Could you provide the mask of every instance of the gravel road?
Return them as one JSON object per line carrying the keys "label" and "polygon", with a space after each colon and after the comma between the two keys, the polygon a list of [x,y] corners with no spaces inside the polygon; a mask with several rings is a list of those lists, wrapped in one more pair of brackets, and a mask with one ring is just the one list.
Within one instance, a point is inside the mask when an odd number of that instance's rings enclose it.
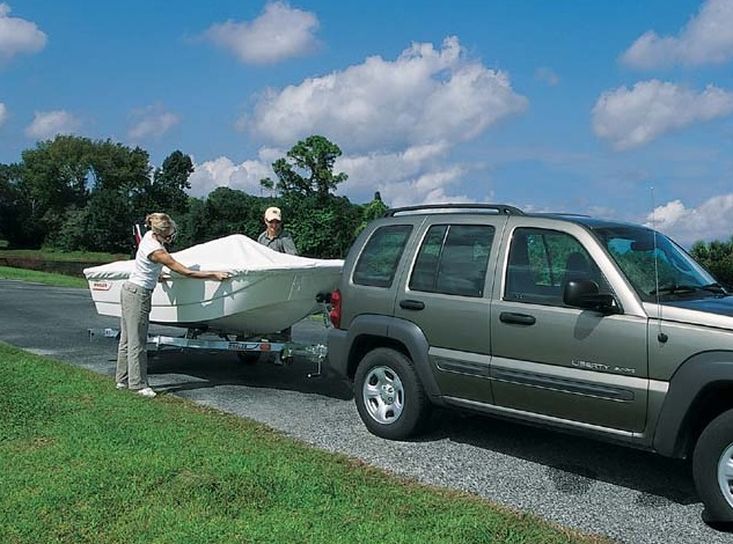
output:
{"label": "gravel road", "polygon": [[[153,388],[264,423],[293,437],[330,451],[337,451],[422,482],[468,491],[515,509],[532,512],[544,518],[589,533],[603,534],[624,543],[730,543],[733,536],[707,527],[700,519],[702,509],[686,463],[600,442],[493,419],[440,410],[435,413],[429,434],[411,442],[390,442],[370,435],[359,420],[348,385],[328,378],[307,379],[313,367],[302,360],[284,368],[268,364],[244,365],[230,354],[166,352],[151,357],[150,374]],[[0,340],[110,376],[114,375],[115,340],[98,336],[90,341],[87,328],[117,327],[115,320],[98,316],[86,290],[57,288],[0,279]],[[294,341],[324,342],[325,330],[318,321],[306,320],[293,327]],[[172,329],[154,328],[150,332],[171,333]]]}

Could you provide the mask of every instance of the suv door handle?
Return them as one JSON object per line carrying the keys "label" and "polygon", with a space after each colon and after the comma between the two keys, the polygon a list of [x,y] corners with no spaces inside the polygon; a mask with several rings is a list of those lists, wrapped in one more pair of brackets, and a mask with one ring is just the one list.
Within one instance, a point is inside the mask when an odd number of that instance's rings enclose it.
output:
{"label": "suv door handle", "polygon": [[404,299],[399,302],[399,306],[404,309],[411,310],[421,310],[425,308],[425,303],[421,301],[406,299]]}
{"label": "suv door handle", "polygon": [[515,324],[525,325],[529,326],[535,324],[536,318],[533,316],[525,314],[508,312],[502,312],[499,317],[501,322]]}

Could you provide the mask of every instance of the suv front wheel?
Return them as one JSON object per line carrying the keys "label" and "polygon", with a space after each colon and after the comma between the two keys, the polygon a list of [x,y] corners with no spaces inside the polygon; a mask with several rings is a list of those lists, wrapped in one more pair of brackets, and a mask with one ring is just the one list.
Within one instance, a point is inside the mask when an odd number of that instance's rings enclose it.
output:
{"label": "suv front wheel", "polygon": [[377,348],[367,353],[360,362],[356,371],[354,383],[354,395],[359,414],[369,431],[378,436],[385,438],[399,440],[418,433],[424,426],[429,416],[431,405],[410,359],[398,351],[388,348]]}
{"label": "suv front wheel", "polygon": [[718,416],[704,429],[697,442],[693,456],[693,474],[697,490],[705,506],[704,519],[711,523],[723,523],[728,524],[733,522],[733,409]]}

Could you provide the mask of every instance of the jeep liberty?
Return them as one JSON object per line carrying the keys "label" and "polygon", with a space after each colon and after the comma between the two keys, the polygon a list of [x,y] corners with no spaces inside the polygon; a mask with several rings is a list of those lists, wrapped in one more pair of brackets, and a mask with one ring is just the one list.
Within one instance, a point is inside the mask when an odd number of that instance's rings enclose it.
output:
{"label": "jeep liberty", "polygon": [[332,371],[353,382],[356,406],[364,423],[372,434],[391,439],[404,439],[423,430],[433,405],[476,411],[589,435],[679,458],[691,458],[695,483],[710,522],[733,522],[733,297],[677,244],[659,232],[643,226],[565,214],[531,214],[507,205],[447,204],[392,209],[362,232],[346,257],[340,286],[331,296],[333,326],[328,337],[328,364]]}

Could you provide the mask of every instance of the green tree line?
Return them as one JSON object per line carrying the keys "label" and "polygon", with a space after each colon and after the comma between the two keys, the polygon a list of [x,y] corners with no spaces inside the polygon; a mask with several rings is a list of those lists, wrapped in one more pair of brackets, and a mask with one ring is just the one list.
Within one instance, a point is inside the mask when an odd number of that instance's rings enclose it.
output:
{"label": "green tree line", "polygon": [[[334,194],[339,184],[348,178],[347,174],[334,172],[335,161],[341,154],[340,147],[322,136],[314,135],[298,142],[272,165],[276,179],[264,178],[260,184],[275,196],[261,197],[221,186],[202,198],[188,196],[189,178],[194,169],[191,158],[177,149],[167,156],[160,167],[153,168],[147,151],[112,141],[61,135],[22,152],[20,162],[13,164],[0,164],[0,240],[6,240],[12,248],[49,248],[70,251],[131,252],[134,248],[131,227],[153,211],[164,211],[173,216],[179,224],[178,249],[238,232],[254,238],[263,230],[262,217],[267,206],[276,205],[283,209],[287,229],[292,233],[301,254],[321,258],[343,258],[358,232],[371,220],[382,215],[386,209],[378,195],[369,204],[359,205]],[[692,256],[725,285],[733,288],[733,236],[729,241],[697,242],[691,248]]]}
{"label": "green tree line", "polygon": [[691,254],[697,262],[704,266],[719,281],[730,290],[733,290],[733,236],[727,241],[713,241],[708,243],[700,241],[695,243],[691,249]]}
{"label": "green tree line", "polygon": [[272,163],[277,180],[266,178],[260,183],[275,196],[261,197],[221,186],[202,198],[189,197],[189,178],[194,169],[192,158],[178,150],[167,156],[160,167],[153,168],[147,151],[111,141],[60,135],[22,152],[20,162],[13,164],[0,164],[0,239],[6,240],[12,248],[49,248],[67,251],[95,251],[125,253],[133,251],[132,224],[141,223],[148,212],[163,211],[175,218],[179,226],[178,249],[234,233],[242,233],[254,239],[263,229],[263,211],[274,204],[283,209],[287,229],[292,233],[301,254],[321,258],[342,258],[358,233],[368,221],[383,214],[387,207],[378,198],[366,205],[355,204],[334,193],[338,185],[347,179],[347,173],[334,173],[335,160],[342,154],[339,147],[322,136],[314,135],[296,143],[286,156]]}

